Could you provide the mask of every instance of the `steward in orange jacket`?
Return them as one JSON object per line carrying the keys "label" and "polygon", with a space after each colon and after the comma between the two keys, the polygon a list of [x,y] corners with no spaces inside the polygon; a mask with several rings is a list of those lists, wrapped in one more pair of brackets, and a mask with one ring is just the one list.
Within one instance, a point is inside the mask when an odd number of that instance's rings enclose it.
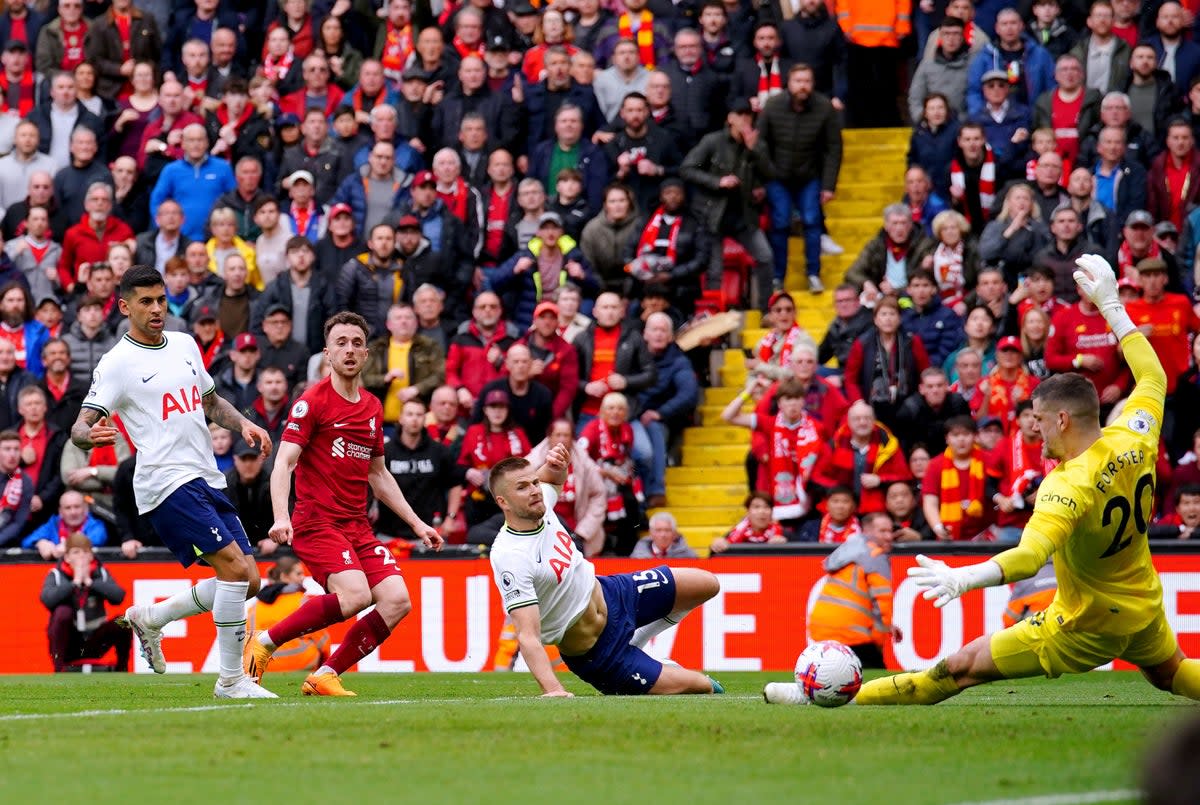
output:
{"label": "steward in orange jacket", "polygon": [[863,47],[899,47],[901,40],[912,32],[910,13],[911,0],[836,0],[835,5],[837,21],[850,43]]}
{"label": "steward in orange jacket", "polygon": [[893,540],[892,523],[888,515],[880,513],[863,515],[861,522],[862,534],[851,537],[824,560],[823,567],[827,574],[819,596],[809,613],[808,632],[812,641],[832,640],[845,644],[857,654],[864,668],[884,668],[883,647],[889,639],[901,640],[900,632],[892,624],[893,597],[891,580],[890,555]]}

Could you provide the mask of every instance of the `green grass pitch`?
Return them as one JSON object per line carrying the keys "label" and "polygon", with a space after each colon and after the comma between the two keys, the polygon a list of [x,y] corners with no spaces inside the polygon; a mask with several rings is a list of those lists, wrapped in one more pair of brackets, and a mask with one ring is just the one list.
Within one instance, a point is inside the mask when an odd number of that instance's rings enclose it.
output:
{"label": "green grass pitch", "polygon": [[1078,677],[1003,683],[977,688],[935,708],[769,707],[759,697],[764,682],[787,678],[779,674],[717,674],[729,692],[724,697],[602,698],[572,677],[563,679],[577,699],[537,700],[535,682],[525,674],[347,675],[347,687],[360,693],[357,699],[309,699],[299,695],[300,674],[267,675],[266,682],[282,699],[250,704],[212,700],[212,676],[130,676],[110,674],[0,678],[0,801],[118,803],[430,803],[736,803],[877,803],[881,805],[984,802],[1090,792],[1091,801],[1133,801],[1119,794],[1135,786],[1138,762],[1148,742],[1194,712],[1187,702],[1153,689],[1134,673],[1095,673]]}

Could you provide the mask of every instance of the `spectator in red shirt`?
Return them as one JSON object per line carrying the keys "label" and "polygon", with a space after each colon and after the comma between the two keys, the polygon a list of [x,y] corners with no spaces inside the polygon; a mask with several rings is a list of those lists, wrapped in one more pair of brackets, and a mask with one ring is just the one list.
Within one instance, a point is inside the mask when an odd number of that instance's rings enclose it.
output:
{"label": "spectator in red shirt", "polygon": [[[508,392],[497,388],[490,391],[483,401],[484,421],[469,426],[464,437],[458,460],[459,465],[469,469],[488,471],[501,460],[513,456],[524,456],[530,451],[530,445],[522,429],[513,422],[510,412]],[[486,520],[498,511],[493,499],[485,488],[470,484],[466,490],[465,512],[468,525],[473,526]]]}
{"label": "spectator in red shirt", "polygon": [[466,411],[470,411],[484,386],[501,376],[504,354],[517,336],[515,328],[502,318],[501,300],[494,292],[484,291],[475,298],[470,323],[451,339],[446,361],[446,383],[456,389],[460,406]]}
{"label": "spectator in red shirt", "polygon": [[851,489],[858,503],[858,514],[885,511],[885,491],[891,482],[911,480],[911,475],[899,441],[886,426],[878,423],[871,405],[861,400],[851,405],[846,415],[846,420],[833,435],[833,451],[827,454],[815,472],[815,481],[828,488],[842,486]]}
{"label": "spectator in red shirt", "polygon": [[128,225],[111,215],[113,200],[113,189],[105,182],[96,182],[88,187],[84,202],[86,213],[80,221],[68,229],[64,236],[62,253],[58,267],[59,284],[65,293],[69,294],[74,290],[84,266],[107,259],[109,244],[119,241],[128,241],[131,247],[135,246],[135,235]]}
{"label": "spectator in red shirt", "polygon": [[1037,429],[1031,400],[1023,400],[1016,407],[1016,426],[1010,436],[1003,437],[992,452],[993,460],[999,471],[999,489],[991,498],[998,511],[993,530],[997,542],[1011,543],[1019,541],[1023,527],[1030,519],[1038,487],[1045,474],[1045,461],[1042,455],[1042,439]]}
{"label": "spectator in red shirt", "polygon": [[552,301],[542,301],[535,307],[532,328],[519,340],[528,346],[533,357],[532,376],[549,389],[554,396],[552,415],[555,419],[569,415],[578,387],[579,374],[578,355],[573,345],[564,340],[557,332],[559,312],[558,306]]}
{"label": "spectator in red shirt", "polygon": [[319,108],[323,110],[326,117],[330,117],[343,100],[344,90],[330,82],[330,70],[328,61],[323,53],[315,52],[304,58],[302,69],[304,86],[280,99],[279,106],[282,114],[291,113],[303,119],[307,110],[311,108]]}
{"label": "spectator in red shirt", "polygon": [[985,397],[984,409],[987,416],[998,417],[1006,434],[1012,434],[1018,403],[1029,400],[1039,381],[1024,367],[1022,343],[1017,336],[1006,336],[997,343],[996,364],[982,384]]}
{"label": "spectator in red shirt", "polygon": [[1190,124],[1180,118],[1174,118],[1168,124],[1166,136],[1166,150],[1154,158],[1149,171],[1148,184],[1148,210],[1156,221],[1169,220],[1178,228],[1182,228],[1184,215],[1200,203],[1200,156],[1195,147],[1195,141]]}
{"label": "spectator in red shirt", "polygon": [[772,500],[769,494],[754,491],[746,500],[745,506],[747,511],[746,516],[723,537],[716,538],[710,545],[710,552],[721,553],[728,550],[729,545],[747,543],[753,544],[770,543],[783,543],[788,541],[781,526],[772,516]]}
{"label": "spectator in red shirt", "polygon": [[1120,354],[1116,338],[1099,312],[1087,299],[1081,298],[1075,305],[1061,309],[1052,316],[1051,333],[1046,345],[1045,354],[1046,366],[1052,372],[1079,372],[1096,386],[1102,405],[1110,406],[1122,397],[1130,387],[1130,376]]}
{"label": "spectator in red shirt", "polygon": [[977,428],[975,421],[968,417],[958,417],[948,421],[946,425],[947,450],[931,459],[922,481],[924,514],[936,539],[940,541],[971,541],[991,525],[994,513],[992,506],[983,503],[991,500],[998,486],[995,470],[988,468],[988,456],[975,443]]}
{"label": "spectator in red shirt", "polygon": [[1173,395],[1180,376],[1188,368],[1190,353],[1190,338],[1200,331],[1200,320],[1187,297],[1182,294],[1166,292],[1168,277],[1166,263],[1158,258],[1146,258],[1136,264],[1138,281],[1142,289],[1142,297],[1129,302],[1127,309],[1133,321],[1146,335],[1159,358],[1167,377],[1167,396]]}
{"label": "spectator in red shirt", "polygon": [[1085,68],[1077,55],[1068,53],[1058,57],[1055,68],[1056,88],[1043,93],[1035,102],[1033,124],[1034,128],[1050,128],[1054,130],[1058,153],[1066,163],[1073,164],[1076,158],[1082,133],[1090,130],[1099,120],[1099,110],[1102,98],[1098,91],[1084,86]]}

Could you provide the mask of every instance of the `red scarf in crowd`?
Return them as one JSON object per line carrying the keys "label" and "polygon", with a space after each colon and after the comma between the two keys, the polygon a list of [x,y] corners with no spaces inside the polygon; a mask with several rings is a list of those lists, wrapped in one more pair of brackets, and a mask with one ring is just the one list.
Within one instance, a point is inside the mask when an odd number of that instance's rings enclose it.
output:
{"label": "red scarf in crowd", "polygon": [[1141,260],[1151,258],[1161,259],[1161,249],[1157,241],[1151,240],[1148,253],[1140,258],[1135,258],[1132,254],[1127,241],[1123,241],[1118,250],[1117,260],[1118,264],[1118,278],[1136,279],[1135,264]]}
{"label": "red scarf in crowd", "polygon": [[[514,427],[498,432],[492,432],[487,422],[472,425],[466,430],[459,460],[468,460],[474,469],[487,470],[504,458],[525,455],[529,450],[529,445],[522,430]],[[470,498],[477,501],[486,500],[486,494],[481,488],[470,486]]]}
{"label": "red scarf in crowd", "polygon": [[819,525],[818,540],[819,544],[836,544],[844,542],[852,536],[861,535],[861,527],[857,517],[852,516],[847,523],[839,527],[834,524],[830,516],[827,512],[822,518]]}
{"label": "red scarf in crowd", "polygon": [[786,333],[781,334],[775,329],[770,330],[760,341],[756,349],[756,356],[760,361],[780,366],[789,366],[790,357],[795,346],[801,342],[805,335],[805,331],[798,324],[794,324]]}
{"label": "red scarf in crowd", "polygon": [[442,199],[453,216],[464,223],[467,215],[470,192],[467,184],[461,176],[455,180],[453,190],[448,193],[438,190],[438,197]]}
{"label": "red scarf in crowd", "polygon": [[630,486],[635,498],[641,502],[643,498],[642,485],[634,470],[632,458],[633,432],[630,423],[624,423],[613,429],[597,417],[589,422],[581,434],[588,446],[590,455],[599,465],[614,467],[624,471],[630,480],[628,485],[618,485],[610,479],[605,478],[607,498],[607,519],[611,521],[621,520],[633,513],[627,512],[625,504],[624,486]]}
{"label": "red scarf in crowd", "polygon": [[217,332],[212,342],[206,347],[197,338],[197,346],[201,351],[203,363],[206,369],[210,368],[214,360],[221,352],[225,339],[224,333],[218,328]]}
{"label": "red scarf in crowd", "polygon": [[777,415],[772,430],[772,440],[769,464],[771,486],[774,503],[774,515],[777,520],[789,520],[804,516],[810,510],[810,501],[805,489],[820,451],[820,433],[810,416],[802,415],[798,423],[787,424]]}
{"label": "red scarf in crowd", "polygon": [[[18,113],[21,118],[25,118],[33,110],[35,101],[34,78],[32,69],[26,69],[22,75],[19,84]],[[2,107],[0,111],[11,111],[8,100],[11,85],[6,72],[0,70],[0,103]]]}
{"label": "red scarf in crowd", "polygon": [[643,66],[650,70],[655,68],[654,34],[653,29],[654,18],[649,10],[643,9],[639,16],[639,28],[635,37],[632,27],[632,19],[628,12],[621,14],[618,20],[618,35],[620,39],[634,40],[638,46],[639,60]]}
{"label": "red scarf in crowd", "polygon": [[[663,226],[665,213],[661,205],[654,213],[641,233],[637,250],[637,256],[655,252],[655,243],[659,238]],[[667,246],[666,256],[673,266],[677,258],[677,241],[682,222],[682,215],[676,215],[667,233]]]}
{"label": "red scarf in crowd", "polygon": [[272,83],[277,84],[285,79],[292,65],[295,58],[294,51],[290,48],[285,54],[277,59],[269,54],[265,59],[260,69],[263,75]]}
{"label": "red scarf in crowd", "polygon": [[778,55],[772,58],[769,69],[761,55],[756,54],[755,59],[759,72],[756,96],[759,102],[760,110],[770,97],[781,93],[783,89]]}
{"label": "red scarf in crowd", "polygon": [[948,447],[943,454],[943,464],[940,480],[940,520],[952,533],[952,539],[961,540],[974,535],[964,535],[961,531],[964,521],[968,518],[977,519],[983,516],[983,499],[985,492],[985,453],[977,446],[972,448],[969,459],[968,478],[966,490],[960,489],[959,470],[956,466],[952,449]]}
{"label": "red scarf in crowd", "polygon": [[[248,103],[242,113],[234,124],[234,128],[235,132],[239,132],[244,125],[254,113],[254,106]],[[229,110],[223,102],[216,110],[215,115],[222,128],[230,123]]]}
{"label": "red scarf in crowd", "polygon": [[[995,201],[996,185],[996,169],[993,151],[989,146],[985,146],[984,162],[981,168],[979,183],[979,198],[982,214],[985,220],[989,219],[991,215],[991,210]],[[965,173],[956,155],[951,162],[951,196],[953,200],[961,203],[961,211],[970,221],[970,207],[965,201],[966,186]]]}
{"label": "red scarf in crowd", "polygon": [[784,536],[782,526],[777,522],[773,521],[762,531],[755,530],[751,524],[750,517],[746,516],[726,535],[725,540],[731,544],[748,543],[757,544],[766,543],[776,538]]}
{"label": "red scarf in crowd", "polygon": [[[1025,505],[1023,499],[1034,479],[1045,474],[1042,461],[1032,463],[1028,460],[1024,438],[1020,432],[1015,432],[1011,438],[1010,445],[1011,485],[1007,491],[1017,508],[1022,509]],[[1038,459],[1041,454],[1040,443],[1035,443]]]}
{"label": "red scarf in crowd", "polygon": [[1011,435],[1016,416],[1015,408],[1020,401],[1030,399],[1034,389],[1038,384],[1037,379],[1024,369],[1020,370],[1016,379],[1012,381],[1004,380],[999,374],[999,367],[995,367],[986,381],[988,389],[986,408],[986,415],[1000,417],[1007,435]]}
{"label": "red scarf in crowd", "polygon": [[22,469],[18,466],[6,482],[0,500],[0,511],[7,512],[15,512],[19,507],[21,502],[23,485],[22,481],[23,477]]}
{"label": "red scarf in crowd", "polygon": [[413,50],[412,25],[408,24],[402,28],[397,28],[389,21],[386,26],[385,41],[381,55],[381,62],[385,72],[400,73]]}
{"label": "red scarf in crowd", "polygon": [[482,40],[475,45],[471,45],[462,40],[459,36],[453,36],[452,46],[461,59],[471,55],[483,57],[484,53],[484,44]]}

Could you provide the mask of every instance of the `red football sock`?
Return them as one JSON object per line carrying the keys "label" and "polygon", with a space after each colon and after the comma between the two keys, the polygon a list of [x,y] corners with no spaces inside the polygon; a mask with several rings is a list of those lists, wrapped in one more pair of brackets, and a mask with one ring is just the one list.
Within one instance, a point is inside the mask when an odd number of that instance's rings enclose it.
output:
{"label": "red football sock", "polygon": [[349,630],[339,647],[326,663],[336,673],[340,675],[363,658],[367,656],[386,640],[391,631],[377,610],[373,610],[361,619]]}
{"label": "red football sock", "polygon": [[344,620],[337,594],[327,594],[308,599],[293,613],[268,630],[268,637],[275,646],[280,646],[294,639],[326,627]]}

